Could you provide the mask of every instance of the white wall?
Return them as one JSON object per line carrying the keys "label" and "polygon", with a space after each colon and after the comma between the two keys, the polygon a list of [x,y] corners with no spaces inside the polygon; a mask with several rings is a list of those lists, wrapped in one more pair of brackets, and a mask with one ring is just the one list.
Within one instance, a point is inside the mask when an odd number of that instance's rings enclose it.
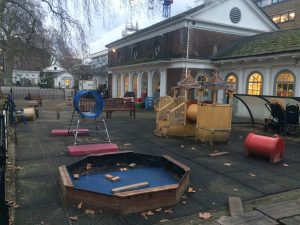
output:
{"label": "white wall", "polygon": [[55,78],[54,79],[54,87],[57,88],[67,88],[65,84],[65,80],[70,80],[70,83],[69,88],[73,88],[74,86],[74,79],[72,75],[67,73],[68,74],[64,74],[60,75]]}
{"label": "white wall", "polygon": [[17,84],[16,83],[21,81],[21,79],[25,79],[30,80],[32,85],[38,85],[39,83],[40,71],[29,71],[17,70],[13,70],[13,74],[12,81],[13,84]]}

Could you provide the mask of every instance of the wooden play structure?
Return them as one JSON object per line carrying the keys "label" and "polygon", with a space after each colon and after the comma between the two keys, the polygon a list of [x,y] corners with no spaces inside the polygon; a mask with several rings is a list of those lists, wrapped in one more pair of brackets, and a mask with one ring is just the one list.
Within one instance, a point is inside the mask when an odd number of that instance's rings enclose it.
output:
{"label": "wooden play structure", "polygon": [[191,75],[189,70],[185,78],[177,84],[177,86],[173,88],[174,93],[173,97],[167,96],[161,98],[155,109],[156,111],[156,128],[154,132],[156,136],[177,136],[182,137],[191,136],[195,136],[196,127],[197,111],[197,100],[192,99],[192,91],[200,87],[199,85]]}
{"label": "wooden play structure", "polygon": [[[218,142],[228,142],[230,137],[232,109],[231,102],[233,94],[233,91],[229,90],[227,83],[216,73],[212,76],[210,80],[201,85],[199,85],[191,75],[189,70],[186,76],[174,89],[174,96],[172,97],[168,96],[162,97],[156,107],[156,127],[155,134],[158,136],[176,136],[180,137],[193,136],[198,140],[211,143]],[[228,104],[223,104],[217,103],[217,90],[227,90],[228,98],[229,96]],[[205,90],[210,90],[212,96],[211,101],[203,101],[203,94]],[[192,99],[193,90],[197,91],[198,100]]]}
{"label": "wooden play structure", "polygon": [[[232,108],[232,104],[231,104],[234,91],[228,89],[230,88],[225,81],[215,72],[211,79],[204,83],[200,89],[198,94],[199,98],[197,112],[196,139],[204,142],[208,142],[212,144],[216,142],[228,142],[230,137],[231,128]],[[228,104],[217,103],[217,90],[227,90],[228,98]],[[211,90],[212,98],[211,103],[203,103],[202,99],[205,88]]]}

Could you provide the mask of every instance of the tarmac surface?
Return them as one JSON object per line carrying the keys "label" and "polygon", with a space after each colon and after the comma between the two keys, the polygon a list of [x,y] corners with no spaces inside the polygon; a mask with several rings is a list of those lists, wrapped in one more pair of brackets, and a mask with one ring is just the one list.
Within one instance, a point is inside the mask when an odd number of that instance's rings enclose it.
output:
{"label": "tarmac surface", "polygon": [[[85,208],[79,209],[75,206],[63,203],[58,167],[62,165],[67,165],[76,161],[82,157],[69,157],[66,151],[68,145],[73,145],[73,137],[52,137],[49,132],[53,129],[66,129],[70,121],[72,113],[72,108],[65,108],[59,113],[61,118],[57,119],[57,113],[54,108],[41,107],[39,111],[39,119],[25,123],[20,123],[15,126],[16,141],[15,146],[15,162],[16,166],[15,183],[15,201],[19,206],[15,211],[14,221],[16,225],[33,225],[37,224],[60,225],[68,224],[89,225],[135,225],[158,224],[201,224],[205,221],[198,218],[198,212],[210,212],[214,215],[213,219],[228,214],[227,205],[229,196],[240,197],[246,209],[251,210],[253,205],[300,198],[298,190],[300,186],[300,153],[299,149],[300,143],[299,138],[286,138],[286,148],[283,161],[273,164],[266,159],[255,157],[244,158],[243,154],[245,138],[249,132],[262,132],[257,128],[233,126],[230,143],[226,144],[212,145],[201,143],[193,138],[163,138],[154,136],[153,131],[155,127],[155,113],[151,111],[137,111],[136,119],[130,119],[128,112],[112,113],[112,119],[106,119],[111,141],[119,146],[121,150],[128,150],[140,153],[145,153],[157,155],[168,155],[191,168],[190,181],[189,187],[193,188],[194,193],[185,193],[177,205],[158,211],[152,210],[154,214],[146,218],[137,213],[124,216],[116,215],[106,212],[97,212],[93,215],[85,214]],[[104,140],[94,135],[83,137],[79,139],[84,144],[99,142]],[[210,153],[228,151],[227,155],[215,157],[208,157]]]}

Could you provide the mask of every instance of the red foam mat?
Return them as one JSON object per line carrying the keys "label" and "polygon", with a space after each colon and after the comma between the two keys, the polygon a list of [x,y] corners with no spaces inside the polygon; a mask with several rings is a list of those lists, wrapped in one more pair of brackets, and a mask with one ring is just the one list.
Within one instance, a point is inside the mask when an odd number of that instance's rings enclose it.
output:
{"label": "red foam mat", "polygon": [[[75,133],[76,129],[71,130],[65,129],[54,129],[52,130],[51,131],[51,135],[54,136],[73,136]],[[78,136],[88,136],[89,134],[89,130],[87,129],[78,129]]]}
{"label": "red foam mat", "polygon": [[69,155],[74,156],[78,156],[85,155],[102,153],[115,152],[119,151],[119,147],[115,144],[109,143],[102,143],[100,144],[92,144],[82,145],[68,146],[68,151]]}

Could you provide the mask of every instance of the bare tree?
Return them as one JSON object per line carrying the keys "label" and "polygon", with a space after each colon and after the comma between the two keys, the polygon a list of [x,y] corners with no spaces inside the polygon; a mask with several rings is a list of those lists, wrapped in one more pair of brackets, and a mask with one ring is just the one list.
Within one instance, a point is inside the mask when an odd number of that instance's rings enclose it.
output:
{"label": "bare tree", "polygon": [[[8,73],[12,70],[16,54],[25,49],[21,42],[25,43],[32,48],[43,49],[46,55],[50,54],[52,62],[59,61],[64,67],[68,68],[72,65],[76,47],[81,46],[82,53],[86,47],[86,38],[94,18],[102,22],[103,26],[109,21],[113,20],[120,9],[126,7],[131,9],[131,12],[138,12],[143,8],[151,8],[156,7],[160,0],[67,0],[0,0],[0,48],[6,52],[6,59],[8,67]],[[52,28],[48,28],[51,22]],[[117,9],[116,2],[119,2]]]}

